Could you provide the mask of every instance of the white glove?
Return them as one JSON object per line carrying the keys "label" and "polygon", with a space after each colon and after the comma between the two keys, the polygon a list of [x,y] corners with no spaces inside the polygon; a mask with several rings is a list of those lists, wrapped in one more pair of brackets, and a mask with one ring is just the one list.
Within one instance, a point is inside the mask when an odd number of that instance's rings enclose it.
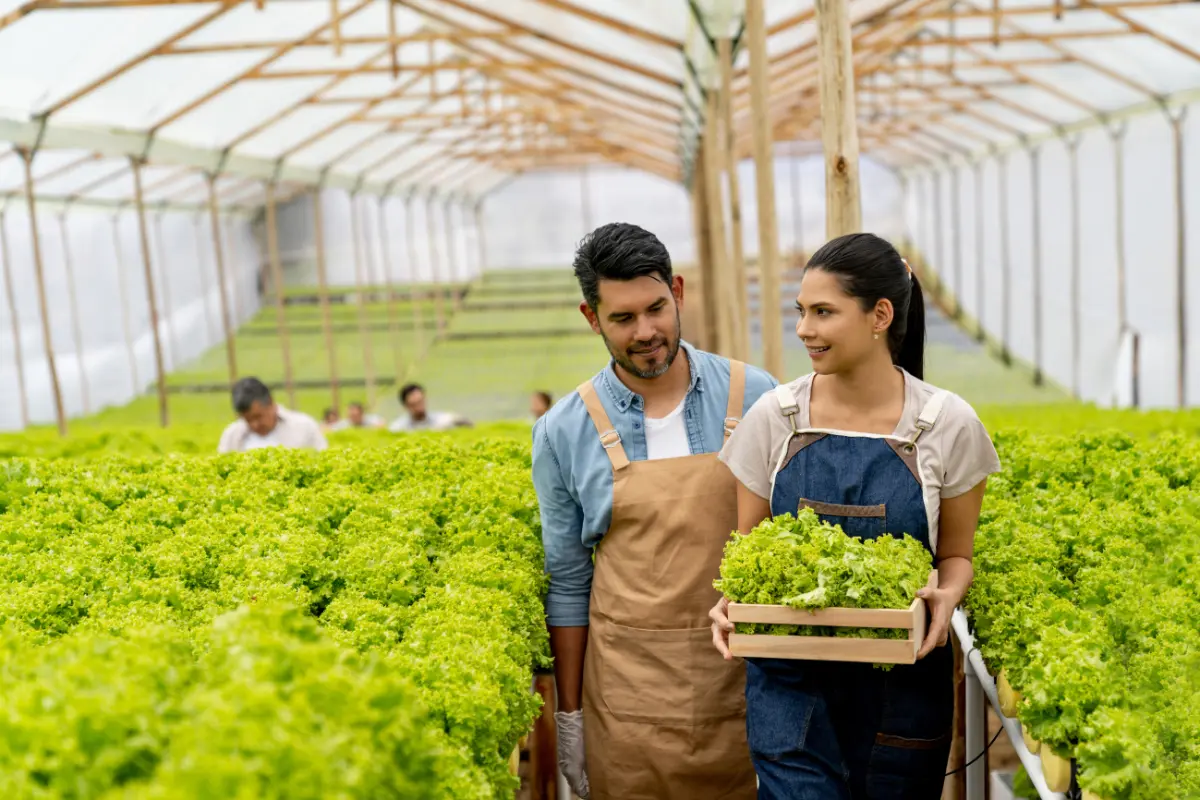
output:
{"label": "white glove", "polygon": [[581,800],[588,800],[590,790],[586,770],[582,709],[571,712],[555,712],[555,719],[557,730],[557,742],[558,764],[571,789]]}

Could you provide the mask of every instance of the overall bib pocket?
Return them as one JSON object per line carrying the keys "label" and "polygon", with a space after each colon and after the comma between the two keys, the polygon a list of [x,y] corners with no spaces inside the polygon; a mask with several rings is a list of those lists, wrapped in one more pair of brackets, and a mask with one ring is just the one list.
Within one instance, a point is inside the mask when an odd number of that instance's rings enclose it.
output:
{"label": "overall bib pocket", "polygon": [[868,505],[853,505],[830,503],[801,497],[798,503],[797,512],[807,508],[813,510],[823,521],[840,526],[847,535],[868,539],[880,536],[887,530],[886,504]]}

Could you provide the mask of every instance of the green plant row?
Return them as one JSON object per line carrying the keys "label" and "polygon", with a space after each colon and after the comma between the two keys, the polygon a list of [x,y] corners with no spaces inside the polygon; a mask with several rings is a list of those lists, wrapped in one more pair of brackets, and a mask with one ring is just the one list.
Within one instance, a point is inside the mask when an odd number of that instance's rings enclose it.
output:
{"label": "green plant row", "polygon": [[447,437],[417,436],[387,447],[310,452],[269,449],[239,455],[156,459],[6,460],[0,470],[0,789],[7,798],[394,798],[464,800],[512,797],[517,783],[507,764],[518,738],[528,730],[541,702],[529,689],[533,666],[547,663],[540,534],[527,445],[495,440],[458,445]]}
{"label": "green plant row", "polygon": [[1168,434],[1141,441],[1120,432],[1069,437],[1001,433],[996,438],[1004,469],[991,479],[976,543],[975,582],[965,602],[979,647],[993,675],[1001,672],[1016,693],[1015,712],[1030,738],[1059,757],[1076,759],[1080,786],[1104,800],[1177,800],[1200,797],[1200,550],[1200,443],[1192,437]]}

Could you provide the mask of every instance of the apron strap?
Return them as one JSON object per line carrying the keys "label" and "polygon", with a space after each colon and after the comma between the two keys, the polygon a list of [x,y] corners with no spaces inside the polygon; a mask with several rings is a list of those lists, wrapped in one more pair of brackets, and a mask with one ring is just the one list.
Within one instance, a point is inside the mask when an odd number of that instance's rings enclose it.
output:
{"label": "apron strap", "polygon": [[791,389],[787,384],[778,384],[773,391],[775,397],[780,408],[781,413],[790,421],[793,433],[798,432],[796,417],[799,411],[799,406]]}
{"label": "apron strap", "polygon": [[730,378],[726,417],[724,421],[724,437],[728,439],[741,421],[745,395],[745,363],[730,359]]}
{"label": "apron strap", "polygon": [[931,429],[939,417],[949,393],[945,390],[939,390],[932,395],[920,412],[915,425],[916,431],[908,444],[910,449],[914,447],[922,433]]}
{"label": "apron strap", "polygon": [[613,426],[590,380],[580,385],[577,390],[599,435],[600,441],[608,456],[614,471],[622,469],[630,463],[621,443],[620,435]]}

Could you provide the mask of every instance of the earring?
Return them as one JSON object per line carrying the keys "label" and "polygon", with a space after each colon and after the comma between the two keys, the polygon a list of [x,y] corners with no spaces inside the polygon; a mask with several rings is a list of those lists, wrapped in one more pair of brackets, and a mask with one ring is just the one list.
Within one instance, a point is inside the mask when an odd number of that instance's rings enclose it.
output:
{"label": "earring", "polygon": [[880,333],[876,332],[873,337],[876,340],[880,339],[879,338],[879,334]]}

